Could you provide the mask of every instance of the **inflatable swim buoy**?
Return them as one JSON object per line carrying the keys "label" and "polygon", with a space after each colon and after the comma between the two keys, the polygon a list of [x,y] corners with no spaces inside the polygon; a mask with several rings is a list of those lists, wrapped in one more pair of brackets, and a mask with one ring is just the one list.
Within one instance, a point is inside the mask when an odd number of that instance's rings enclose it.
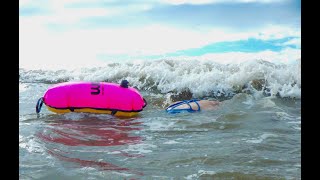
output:
{"label": "inflatable swim buoy", "polygon": [[50,88],[46,91],[44,96],[38,100],[36,107],[36,112],[39,113],[41,109],[42,104],[44,103],[50,111],[57,113],[80,112],[97,113],[110,114],[116,116],[131,117],[137,115],[147,104],[146,100],[142,96],[136,89],[128,86],[128,81],[124,80],[120,84],[101,82],[68,82],[57,84]]}

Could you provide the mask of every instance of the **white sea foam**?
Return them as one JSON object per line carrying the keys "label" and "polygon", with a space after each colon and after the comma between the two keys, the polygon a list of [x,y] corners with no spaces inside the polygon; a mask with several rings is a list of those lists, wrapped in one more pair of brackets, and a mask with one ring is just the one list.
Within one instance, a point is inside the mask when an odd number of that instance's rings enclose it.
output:
{"label": "white sea foam", "polygon": [[[291,64],[277,64],[261,60],[253,60],[240,63],[224,64],[209,61],[193,60],[159,60],[157,61],[143,61],[139,63],[115,63],[93,68],[82,68],[70,70],[32,70],[20,69],[20,82],[36,82],[55,83],[69,81],[103,81],[119,83],[123,79],[127,79],[130,83],[130,85],[140,90],[151,91],[163,94],[173,93],[177,93],[185,91],[190,91],[195,98],[206,96],[227,96],[232,95],[236,92],[241,91],[245,86],[252,90],[261,92],[265,91],[272,96],[301,98],[301,69],[299,61]],[[266,82],[261,85],[263,89],[254,90],[250,84],[255,80],[262,80]]]}
{"label": "white sea foam", "polygon": [[267,133],[263,134],[260,136],[256,138],[253,138],[245,141],[248,143],[260,143],[266,139],[272,137],[279,137],[277,135],[273,134],[272,134]]}
{"label": "white sea foam", "polygon": [[202,175],[213,175],[217,173],[215,171],[211,171],[199,170],[197,174],[193,174],[189,175],[186,177],[184,178],[188,180],[197,179]]}
{"label": "white sea foam", "polygon": [[81,119],[85,117],[85,113],[67,113],[62,115],[68,120],[77,120]]}
{"label": "white sea foam", "polygon": [[180,143],[174,140],[170,140],[163,143],[164,144],[175,144]]}
{"label": "white sea foam", "polygon": [[196,174],[190,174],[192,175],[187,175],[189,176],[185,177],[185,179],[190,180],[199,178],[198,177],[198,175]]}
{"label": "white sea foam", "polygon": [[152,148],[153,149],[154,149],[158,146],[150,144],[135,144],[133,145],[129,145],[127,149],[123,150],[123,152],[133,152],[139,154],[144,154],[153,152]]}
{"label": "white sea foam", "polygon": [[282,120],[295,120],[296,118],[297,117],[287,114],[289,113],[281,112],[275,112],[275,115],[277,119]]}
{"label": "white sea foam", "polygon": [[217,173],[215,171],[211,171],[199,170],[198,173],[199,174],[201,175],[206,174],[213,175]]}
{"label": "white sea foam", "polygon": [[161,118],[153,118],[156,120],[149,122],[145,122],[144,125],[149,126],[149,130],[156,131],[167,130],[174,126],[175,123],[170,121],[163,121],[166,119],[161,120]]}
{"label": "white sea foam", "polygon": [[28,86],[25,84],[23,84],[19,83],[19,93],[26,91]]}
{"label": "white sea foam", "polygon": [[19,135],[19,147],[26,150],[31,153],[44,153],[45,151],[43,147],[36,141],[35,142],[34,136],[24,137]]}

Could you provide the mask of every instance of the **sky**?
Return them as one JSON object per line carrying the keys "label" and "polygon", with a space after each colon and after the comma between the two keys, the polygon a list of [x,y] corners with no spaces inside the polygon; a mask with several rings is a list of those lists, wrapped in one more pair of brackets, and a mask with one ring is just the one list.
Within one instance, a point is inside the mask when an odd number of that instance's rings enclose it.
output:
{"label": "sky", "polygon": [[110,61],[124,62],[138,59],[151,60],[164,58],[173,59],[214,59],[223,63],[228,63],[240,61],[244,59],[263,58],[284,62],[295,61],[301,57],[301,1],[293,0],[19,0],[19,67],[49,67],[57,65],[64,66],[88,66]]}

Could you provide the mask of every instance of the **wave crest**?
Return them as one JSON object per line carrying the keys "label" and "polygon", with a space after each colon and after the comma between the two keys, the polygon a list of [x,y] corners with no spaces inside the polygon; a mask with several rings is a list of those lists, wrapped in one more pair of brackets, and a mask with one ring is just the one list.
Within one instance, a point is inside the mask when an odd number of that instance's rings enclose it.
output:
{"label": "wave crest", "polygon": [[113,63],[97,67],[73,69],[71,70],[62,69],[58,70],[33,70],[19,69],[19,79],[21,83],[33,83],[35,82],[52,84],[71,81],[96,81],[120,83],[121,79],[127,79],[130,83],[130,85],[140,90],[150,92],[157,94],[171,94],[173,98],[179,99],[183,98],[222,97],[231,97],[235,94],[240,93],[254,93],[271,96],[297,98],[301,98],[301,67],[300,63],[288,64],[276,64],[261,60],[248,61],[238,64],[221,64],[209,61],[189,60],[159,60],[155,61],[146,61],[131,63]]}

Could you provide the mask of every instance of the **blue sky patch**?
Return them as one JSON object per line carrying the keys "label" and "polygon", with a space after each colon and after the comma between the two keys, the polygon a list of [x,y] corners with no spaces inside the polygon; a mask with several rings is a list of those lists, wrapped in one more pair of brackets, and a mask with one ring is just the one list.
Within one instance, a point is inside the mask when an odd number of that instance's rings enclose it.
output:
{"label": "blue sky patch", "polygon": [[279,52],[280,51],[287,47],[296,48],[295,46],[291,45],[282,45],[282,44],[291,40],[295,38],[293,37],[286,37],[286,38],[271,40],[265,40],[255,39],[251,38],[247,40],[234,41],[230,42],[220,42],[211,44],[203,47],[191,49],[183,50],[172,53],[168,53],[167,56],[200,56],[209,53],[218,53],[239,52],[245,52],[249,53],[254,52],[265,51],[267,50]]}

